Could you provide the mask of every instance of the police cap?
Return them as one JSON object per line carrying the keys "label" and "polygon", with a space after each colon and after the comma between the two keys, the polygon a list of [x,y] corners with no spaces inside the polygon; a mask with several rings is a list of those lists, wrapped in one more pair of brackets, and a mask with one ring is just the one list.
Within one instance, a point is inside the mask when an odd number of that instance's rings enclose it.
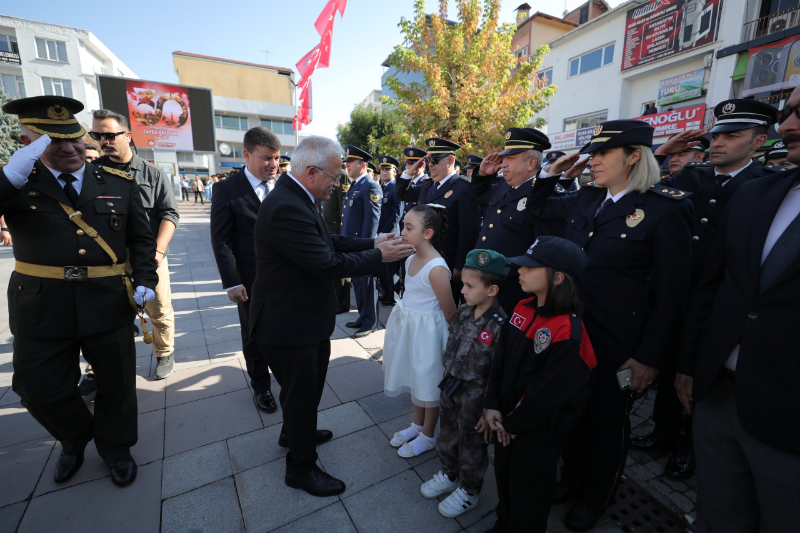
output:
{"label": "police cap", "polygon": [[768,104],[754,100],[746,99],[733,99],[720,102],[714,109],[714,114],[716,118],[715,126],[711,129],[711,133],[728,132],[775,124],[777,120],[778,112],[776,108]]}
{"label": "police cap", "polygon": [[428,155],[437,155],[450,154],[454,155],[456,151],[462,147],[458,144],[445,139],[437,138],[430,138],[425,141]]}
{"label": "police cap", "polygon": [[288,166],[290,163],[291,159],[289,156],[281,155],[280,158],[279,166],[282,167]]}
{"label": "police cap", "polygon": [[361,161],[368,162],[372,160],[373,156],[366,152],[354,146],[347,144],[346,147],[346,155],[344,160],[345,162],[354,161]]}
{"label": "police cap", "polygon": [[368,169],[372,171],[374,172],[372,173],[376,173],[378,172],[377,168],[372,162],[368,162],[367,165]]}
{"label": "police cap", "polygon": [[566,155],[564,152],[560,151],[552,151],[545,154],[545,160],[550,164],[554,164],[559,158],[564,156]]}
{"label": "police cap", "polygon": [[423,150],[418,148],[412,147],[408,147],[403,150],[406,162],[411,162],[412,164],[420,159],[424,158],[428,154]]}
{"label": "police cap", "polygon": [[379,158],[380,167],[383,168],[395,168],[395,169],[399,168],[400,164],[398,160],[390,156],[386,155],[381,155]]}
{"label": "police cap", "polygon": [[541,152],[548,150],[551,146],[548,138],[544,133],[532,128],[509,128],[505,134],[505,149],[498,155],[505,156],[515,154],[530,150],[535,150]]}
{"label": "police cap", "polygon": [[783,141],[776,141],[771,147],[765,154],[764,157],[765,160],[785,158],[788,154],[788,149]]}
{"label": "police cap", "polygon": [[470,153],[467,157],[467,164],[464,169],[476,168],[479,167],[483,160],[483,158],[479,156]]}
{"label": "police cap", "polygon": [[654,129],[648,122],[637,120],[629,119],[627,120],[617,120],[604,122],[595,127],[594,131],[589,143],[584,146],[579,152],[580,154],[591,153],[598,150],[604,150],[623,146],[640,145],[649,147],[652,146]]}

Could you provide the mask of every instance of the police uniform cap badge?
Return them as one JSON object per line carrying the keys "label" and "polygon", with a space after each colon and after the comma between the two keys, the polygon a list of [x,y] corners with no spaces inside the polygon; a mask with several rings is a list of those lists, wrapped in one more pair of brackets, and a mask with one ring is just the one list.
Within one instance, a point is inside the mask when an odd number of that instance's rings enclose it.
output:
{"label": "police uniform cap badge", "polygon": [[522,211],[526,208],[527,198],[524,198],[520,199],[517,205],[517,209],[518,211]]}
{"label": "police uniform cap badge", "polygon": [[645,215],[644,211],[641,209],[636,209],[634,213],[626,216],[626,225],[632,228],[638,225],[644,219]]}
{"label": "police uniform cap badge", "polygon": [[506,139],[510,139],[512,135],[513,134],[509,131],[508,131],[505,136]]}
{"label": "police uniform cap badge", "polygon": [[449,190],[449,191],[445,193],[444,198],[448,198],[453,195],[453,190]]}
{"label": "police uniform cap badge", "polygon": [[534,350],[536,354],[540,353],[548,347],[551,341],[552,336],[550,330],[547,328],[542,328],[536,331],[534,339]]}
{"label": "police uniform cap badge", "polygon": [[729,102],[722,107],[722,112],[726,114],[729,114],[735,111],[736,107],[734,103],[730,102]]}
{"label": "police uniform cap badge", "polygon": [[435,140],[432,139],[428,141],[428,145],[430,146],[434,146],[435,144]]}
{"label": "police uniform cap badge", "polygon": [[489,265],[491,261],[491,257],[488,252],[482,251],[476,255],[475,261],[478,266],[484,267]]}
{"label": "police uniform cap badge", "polygon": [[603,126],[601,125],[599,125],[594,128],[593,133],[594,136],[598,136],[602,131],[603,130]]}

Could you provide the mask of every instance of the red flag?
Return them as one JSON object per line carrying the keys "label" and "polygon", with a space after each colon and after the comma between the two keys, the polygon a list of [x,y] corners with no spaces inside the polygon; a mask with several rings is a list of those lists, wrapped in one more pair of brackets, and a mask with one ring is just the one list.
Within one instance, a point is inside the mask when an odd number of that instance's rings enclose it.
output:
{"label": "red flag", "polygon": [[300,131],[303,125],[307,125],[310,124],[310,112],[312,105],[311,97],[312,92],[311,87],[311,79],[301,81],[298,87],[300,94],[298,101],[298,110],[293,122],[296,130]]}
{"label": "red flag", "polygon": [[343,16],[347,2],[347,0],[338,0],[337,3],[337,9],[339,12],[340,16]]}
{"label": "red flag", "polygon": [[338,0],[329,0],[325,7],[323,9],[315,23],[315,27],[321,36],[324,34],[327,27],[332,24],[337,8]]}
{"label": "red flag", "polygon": [[316,68],[319,61],[321,44],[318,44],[299,61],[296,65],[297,69],[300,74],[301,80],[310,77]]}
{"label": "red flag", "polygon": [[322,35],[322,38],[320,44],[320,55],[318,65],[321,68],[325,68],[329,67],[332,39],[332,35],[334,20],[333,17]]}

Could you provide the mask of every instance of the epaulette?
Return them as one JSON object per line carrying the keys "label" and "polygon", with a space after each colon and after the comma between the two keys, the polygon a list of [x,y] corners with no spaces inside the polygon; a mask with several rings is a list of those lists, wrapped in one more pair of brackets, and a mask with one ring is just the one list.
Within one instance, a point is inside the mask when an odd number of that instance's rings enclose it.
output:
{"label": "epaulette", "polygon": [[681,190],[668,187],[658,184],[652,184],[649,192],[652,192],[668,198],[675,199],[684,199],[689,197],[692,194]]}
{"label": "epaulette", "polygon": [[493,321],[494,319],[500,326],[504,322],[504,318],[498,313],[494,313],[492,317]]}
{"label": "epaulette", "polygon": [[555,191],[560,194],[565,194],[568,192],[562,185],[558,184],[557,184],[555,188]]}
{"label": "epaulette", "polygon": [[767,165],[763,167],[764,169],[774,173],[787,172],[785,171],[790,170],[783,167],[780,167],[773,165]]}
{"label": "epaulette", "polygon": [[582,187],[588,187],[601,188],[601,187],[597,185],[594,181],[590,181],[583,184],[579,186]]}
{"label": "epaulette", "polygon": [[105,172],[128,180],[132,180],[133,178],[132,176],[120,170],[105,166],[100,165],[100,168]]}
{"label": "epaulette", "polygon": [[715,166],[708,162],[690,162],[685,165],[685,167],[700,168],[712,168]]}
{"label": "epaulette", "polygon": [[459,175],[459,177],[468,183],[471,183],[471,177],[470,177],[463,175]]}

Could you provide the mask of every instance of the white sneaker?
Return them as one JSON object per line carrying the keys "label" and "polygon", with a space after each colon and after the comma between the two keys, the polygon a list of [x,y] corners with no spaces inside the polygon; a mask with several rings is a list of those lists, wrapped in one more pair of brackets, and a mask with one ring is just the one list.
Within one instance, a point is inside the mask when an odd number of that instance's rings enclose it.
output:
{"label": "white sneaker", "polygon": [[450,481],[447,475],[442,472],[444,471],[439,471],[432,479],[426,482],[421,486],[420,491],[423,496],[430,499],[435,498],[447,492],[451,492],[459,487],[459,480]]}
{"label": "white sneaker", "polygon": [[478,495],[469,495],[462,487],[458,487],[454,492],[439,504],[438,509],[443,516],[450,518],[454,518],[476,507],[479,499]]}

